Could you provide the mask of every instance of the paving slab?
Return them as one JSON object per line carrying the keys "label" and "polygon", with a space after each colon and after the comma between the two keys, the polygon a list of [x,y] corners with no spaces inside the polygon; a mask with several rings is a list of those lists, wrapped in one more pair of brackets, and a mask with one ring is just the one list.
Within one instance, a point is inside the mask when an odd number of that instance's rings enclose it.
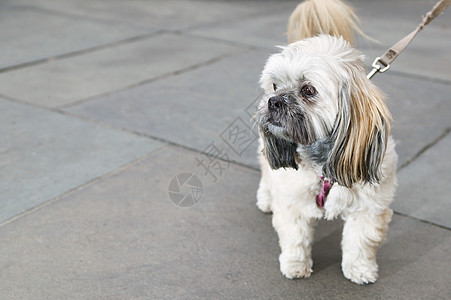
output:
{"label": "paving slab", "polygon": [[314,272],[311,278],[303,280],[288,280],[281,275],[278,266],[278,245],[276,235],[271,225],[271,216],[263,214],[256,209],[254,199],[259,177],[259,173],[233,164],[216,183],[199,174],[203,187],[202,199],[192,208],[177,207],[168,198],[168,184],[174,176],[183,172],[195,172],[193,165],[197,153],[169,146],[152,153],[146,158],[121,171],[72,193],[53,203],[0,228],[0,267],[0,287],[4,295],[10,298],[59,299],[63,298],[118,299],[128,298],[139,299],[257,298],[358,299],[376,298],[385,299],[411,299],[413,295],[420,299],[446,299],[450,296],[449,277],[451,236],[450,231],[404,217],[395,215],[386,241],[379,251],[380,280],[375,284],[361,287],[351,283],[342,276],[340,268],[340,250],[341,222],[320,222],[313,247]]}
{"label": "paving slab", "polygon": [[134,25],[146,27],[150,26],[174,30],[186,29],[195,26],[202,26],[206,24],[215,23],[219,21],[239,19],[250,15],[254,15],[266,11],[271,11],[282,8],[287,6],[287,1],[260,1],[256,0],[250,1],[240,1],[240,3],[235,3],[228,1],[218,1],[174,0],[170,1],[162,0],[136,0],[131,3],[118,0],[114,0],[108,1],[108,6],[101,0],[97,0],[77,2],[69,0],[43,0],[38,3],[31,3],[26,0],[14,0],[14,2],[22,3],[47,9],[57,12],[86,17],[90,17],[97,20],[103,20],[125,22]]}
{"label": "paving slab", "polygon": [[287,21],[294,6],[284,10],[257,16],[247,18],[243,18],[232,22],[225,21],[216,23],[209,26],[203,26],[192,29],[189,32],[196,34],[213,38],[218,38],[222,40],[228,40],[242,44],[256,46],[264,48],[272,49],[277,45],[286,45],[287,43],[286,39]]}
{"label": "paving slab", "polygon": [[435,145],[423,153],[420,157],[404,168],[398,173],[399,181],[399,186],[397,192],[397,198],[400,201],[395,201],[393,208],[398,212],[447,227],[451,229],[451,220],[449,213],[451,210],[451,204],[446,189],[451,181],[451,162],[450,157],[451,139],[451,135],[449,134]]}
{"label": "paving slab", "polygon": [[0,135],[2,139],[0,147],[0,223],[18,214],[45,202],[87,182],[123,166],[132,161],[160,147],[161,143],[131,134],[103,127],[86,121],[8,101],[0,98]]}
{"label": "paving slab", "polygon": [[[75,1],[71,0],[2,0],[0,7],[0,41],[14,52],[0,58],[8,66],[113,43],[112,47],[89,51],[20,69],[0,70],[0,271],[1,296],[10,299],[249,299],[450,299],[451,237],[448,213],[450,208],[442,188],[449,183],[450,103],[449,11],[429,25],[394,63],[391,71],[373,79],[387,95],[394,118],[393,132],[400,157],[399,188],[393,207],[399,213],[394,215],[387,238],[378,255],[380,277],[376,284],[363,287],[351,283],[343,277],[340,266],[342,221],[319,222],[313,247],[314,273],[310,279],[289,281],[280,274],[278,263],[279,247],[270,216],[260,213],[255,206],[255,194],[259,179],[255,152],[256,144],[250,129],[251,102],[260,94],[256,83],[267,56],[274,51],[273,45],[283,43],[286,19],[299,1],[110,0]],[[417,25],[421,16],[433,6],[435,0],[367,1],[349,0],[357,7],[365,31],[382,42],[378,45],[359,38],[358,45],[370,62]],[[114,42],[142,34],[147,37],[118,43]],[[241,165],[217,160],[226,156]],[[171,145],[157,142],[148,136],[168,141]]]}
{"label": "paving slab", "polygon": [[122,89],[135,84],[167,74],[189,68],[229,53],[241,50],[238,48],[217,42],[215,43],[202,39],[174,34],[163,34],[141,40],[100,50],[82,55],[51,62],[41,65],[0,74],[0,94],[34,104],[50,107],[56,107],[69,104],[79,100]]}
{"label": "paving slab", "polygon": [[2,42],[2,54],[0,58],[0,69],[50,58],[60,55],[92,48],[126,39],[132,37],[154,32],[156,29],[149,27],[145,28],[122,23],[117,21],[99,21],[69,14],[59,14],[49,10],[40,9],[39,5],[33,6],[30,1],[26,4],[3,1],[0,4],[0,38]]}
{"label": "paving slab", "polygon": [[417,154],[421,152],[424,147],[431,144],[447,130],[451,125],[451,120],[449,117],[451,113],[451,104],[450,100],[451,90],[451,85],[447,85],[433,82],[425,82],[425,80],[409,78],[390,73],[376,75],[373,80],[386,95],[390,110],[393,116],[393,135],[397,142],[397,150],[399,157],[399,166],[403,165],[409,161],[415,158]]}
{"label": "paving slab", "polygon": [[[201,151],[205,150],[212,142],[228,153],[230,159],[257,166],[256,153],[257,144],[255,140],[257,129],[251,130],[252,125],[251,116],[255,111],[254,104],[260,92],[257,83],[259,75],[268,56],[271,51],[247,51],[230,56],[207,66],[182,74],[88,101],[65,109],[70,113],[148,135],[154,136]],[[242,134],[243,142],[247,139],[254,140],[238,149],[238,154],[233,151],[235,143],[229,142],[232,148],[225,141],[229,141],[227,129],[237,128]],[[246,111],[249,105],[253,106]]]}

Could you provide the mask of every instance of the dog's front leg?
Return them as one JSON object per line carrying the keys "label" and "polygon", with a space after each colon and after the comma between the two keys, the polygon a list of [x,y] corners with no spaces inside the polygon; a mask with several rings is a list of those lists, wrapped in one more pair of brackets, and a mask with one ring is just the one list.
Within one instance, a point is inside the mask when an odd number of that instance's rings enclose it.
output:
{"label": "dog's front leg", "polygon": [[281,249],[281,253],[279,258],[280,264],[280,269],[284,276],[290,279],[297,278],[310,277],[312,270],[312,266],[311,251],[313,239],[314,226],[316,221],[314,218],[310,218],[300,215],[298,209],[294,204],[281,207],[278,206],[273,208],[273,225],[277,232],[279,237],[279,242]]}
{"label": "dog's front leg", "polygon": [[378,276],[378,266],[376,260],[376,252],[379,245],[384,241],[392,213],[392,209],[386,209],[380,214],[371,214],[367,212],[356,212],[346,217],[343,233],[342,246],[343,255],[342,260],[342,268],[344,276],[353,282],[359,284],[363,284],[374,283]]}

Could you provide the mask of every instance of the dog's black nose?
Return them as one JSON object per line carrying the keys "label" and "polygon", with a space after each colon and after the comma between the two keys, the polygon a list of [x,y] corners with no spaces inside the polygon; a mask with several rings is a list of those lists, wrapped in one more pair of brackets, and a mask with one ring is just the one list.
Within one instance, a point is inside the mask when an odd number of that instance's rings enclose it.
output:
{"label": "dog's black nose", "polygon": [[283,101],[284,101],[282,97],[278,96],[273,96],[275,97],[271,97],[268,101],[268,108],[271,110],[275,110],[280,109],[283,105]]}

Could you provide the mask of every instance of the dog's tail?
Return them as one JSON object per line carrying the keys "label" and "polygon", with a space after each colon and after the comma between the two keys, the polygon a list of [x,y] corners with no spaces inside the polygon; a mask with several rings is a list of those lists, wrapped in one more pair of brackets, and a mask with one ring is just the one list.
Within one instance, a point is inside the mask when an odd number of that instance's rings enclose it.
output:
{"label": "dog's tail", "polygon": [[362,32],[358,25],[360,22],[352,7],[340,0],[306,0],[298,5],[289,18],[287,35],[289,44],[293,42],[320,34],[330,34],[338,37],[341,36],[351,44],[354,44],[354,31],[367,38],[371,39]]}

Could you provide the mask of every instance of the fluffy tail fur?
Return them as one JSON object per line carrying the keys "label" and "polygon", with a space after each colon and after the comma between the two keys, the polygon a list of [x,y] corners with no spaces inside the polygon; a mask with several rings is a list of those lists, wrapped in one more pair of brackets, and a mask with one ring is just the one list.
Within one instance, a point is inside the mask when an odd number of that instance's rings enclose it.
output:
{"label": "fluffy tail fur", "polygon": [[329,34],[337,37],[341,36],[351,44],[354,44],[354,36],[353,32],[355,31],[365,37],[368,38],[361,30],[358,25],[359,20],[352,7],[339,0],[306,0],[298,5],[289,18],[287,35],[289,44],[293,42],[320,34]]}

